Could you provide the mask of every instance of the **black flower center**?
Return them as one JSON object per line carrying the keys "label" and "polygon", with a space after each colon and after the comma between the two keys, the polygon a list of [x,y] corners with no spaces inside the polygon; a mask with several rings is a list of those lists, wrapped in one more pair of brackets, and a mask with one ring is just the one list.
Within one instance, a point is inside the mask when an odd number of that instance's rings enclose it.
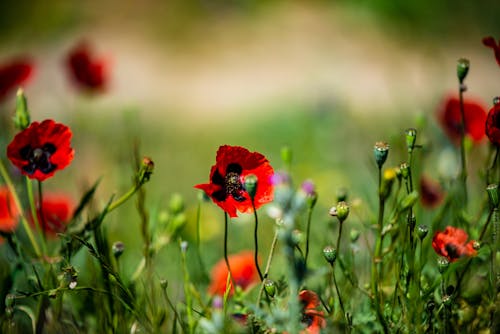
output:
{"label": "black flower center", "polygon": [[314,320],[314,317],[312,315],[305,313],[302,316],[301,322],[306,326],[306,328],[311,326]]}
{"label": "black flower center", "polygon": [[36,170],[40,170],[43,174],[49,174],[57,168],[56,164],[51,163],[50,159],[51,155],[55,153],[56,149],[55,145],[50,143],[46,143],[41,147],[36,147],[34,148],[29,145],[23,147],[20,151],[20,155],[23,159],[27,161],[26,165],[22,167],[24,171],[28,174],[33,174]]}
{"label": "black flower center", "polygon": [[245,190],[243,185],[240,180],[240,176],[242,172],[242,168],[239,164],[234,163],[227,165],[226,173],[223,177],[217,170],[212,177],[212,181],[213,183],[221,186],[221,190],[214,192],[212,196],[219,201],[224,201],[230,194],[236,201],[241,202],[246,199],[244,195]]}
{"label": "black flower center", "polygon": [[500,128],[500,113],[494,113],[493,118],[493,123],[495,128]]}
{"label": "black flower center", "polygon": [[449,258],[455,259],[460,257],[459,251],[456,245],[455,245],[451,243],[447,243],[445,246],[445,248],[447,252]]}

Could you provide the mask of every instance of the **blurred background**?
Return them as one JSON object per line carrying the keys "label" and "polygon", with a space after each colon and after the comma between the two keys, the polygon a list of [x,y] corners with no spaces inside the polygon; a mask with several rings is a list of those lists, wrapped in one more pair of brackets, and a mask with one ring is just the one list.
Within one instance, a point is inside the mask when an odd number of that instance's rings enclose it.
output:
{"label": "blurred background", "polygon": [[[197,194],[193,186],[207,181],[217,148],[222,144],[241,145],[266,155],[277,170],[281,169],[280,150],[286,144],[294,151],[292,173],[297,183],[310,178],[316,183],[321,208],[332,206],[338,188],[347,187],[354,196],[372,195],[376,186],[376,168],[371,158],[374,141],[385,140],[395,147],[404,144],[403,130],[408,127],[434,127],[436,110],[446,95],[457,91],[456,64],[458,58],[465,57],[471,61],[467,93],[491,105],[491,99],[500,92],[500,71],[491,50],[482,45],[481,38],[490,35],[500,39],[499,5],[497,0],[471,1],[370,1],[253,1],[249,0],[91,1],[6,1],[0,2],[0,63],[22,56],[30,57],[35,63],[34,75],[25,88],[33,120],[53,118],[70,126],[74,134],[75,159],[71,166],[46,183],[46,189],[70,192],[77,199],[86,187],[102,177],[97,197],[104,203],[113,195],[127,190],[133,175],[133,146],[139,145],[141,154],[151,156],[157,166],[151,181],[146,187],[148,205],[161,212],[172,194],[179,193],[185,199],[189,219],[184,232],[188,240],[193,233]],[[97,94],[83,94],[70,84],[65,62],[68,52],[82,40],[86,40],[96,55],[105,59],[110,71],[108,89]],[[109,231],[133,247],[140,243],[132,201],[126,209],[110,216]],[[215,244],[221,239],[223,215],[212,203],[203,206],[203,238]],[[9,116],[14,111],[15,99],[13,93],[0,109]],[[243,224],[233,226],[243,232],[252,227],[252,217],[242,217]],[[252,247],[248,240],[235,238],[229,248]],[[399,164],[405,157],[390,153],[391,164]],[[222,253],[213,251],[206,254],[212,264]],[[317,211],[318,223],[329,219],[325,212]],[[448,145],[447,139],[438,130],[437,139]],[[316,226],[313,233],[321,236],[321,226]],[[137,247],[136,256],[140,256],[141,248]]]}

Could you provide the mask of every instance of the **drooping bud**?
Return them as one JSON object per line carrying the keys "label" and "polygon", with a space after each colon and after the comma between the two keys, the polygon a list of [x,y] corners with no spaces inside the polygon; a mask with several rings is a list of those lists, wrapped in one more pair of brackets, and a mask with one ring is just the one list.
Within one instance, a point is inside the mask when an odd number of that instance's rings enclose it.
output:
{"label": "drooping bud", "polygon": [[492,208],[497,208],[499,204],[498,184],[489,184],[486,189],[488,194],[489,201]]}
{"label": "drooping bud", "polygon": [[376,162],[379,168],[381,168],[385,162],[387,158],[389,151],[389,145],[385,142],[376,142],[374,146],[374,154]]}
{"label": "drooping bud", "polygon": [[118,259],[123,253],[125,249],[125,246],[123,242],[119,241],[116,242],[112,244],[112,252],[115,259]]}
{"label": "drooping bud", "polygon": [[144,157],[141,163],[140,169],[138,173],[138,181],[141,185],[149,181],[151,175],[152,175],[154,168],[154,162],[148,157]]}
{"label": "drooping bud", "polygon": [[325,246],[323,250],[323,254],[326,261],[331,265],[336,261],[337,254],[337,250],[334,247],[330,246]]}
{"label": "drooping bud", "polygon": [[460,83],[462,83],[466,77],[468,73],[470,67],[470,63],[468,59],[462,58],[461,57],[458,61],[457,66],[457,76],[459,80]]}
{"label": "drooping bud", "polygon": [[405,129],[407,148],[409,153],[410,153],[414,150],[417,134],[417,133],[416,129],[412,128]]}
{"label": "drooping bud", "polygon": [[418,237],[419,237],[421,241],[427,236],[429,230],[427,226],[422,224],[418,226],[417,231]]}
{"label": "drooping bud", "polygon": [[252,174],[248,174],[250,175],[245,176],[244,182],[245,188],[251,199],[254,199],[256,194],[258,182],[256,175]]}
{"label": "drooping bud", "polygon": [[267,295],[272,298],[273,297],[275,296],[276,290],[276,286],[274,281],[266,278],[264,281],[264,288],[266,292]]}
{"label": "drooping bud", "polygon": [[16,101],[16,110],[14,118],[14,123],[15,127],[21,131],[27,128],[30,124],[30,114],[27,105],[27,101],[22,88],[19,88],[17,92]]}

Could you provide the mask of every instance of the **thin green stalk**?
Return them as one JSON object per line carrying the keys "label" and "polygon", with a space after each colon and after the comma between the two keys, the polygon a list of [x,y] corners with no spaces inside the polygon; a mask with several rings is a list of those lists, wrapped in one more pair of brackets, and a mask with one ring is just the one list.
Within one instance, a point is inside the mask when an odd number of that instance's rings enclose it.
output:
{"label": "thin green stalk", "polygon": [[43,254],[34,235],[33,234],[28,222],[25,216],[24,211],[17,193],[15,188],[2,160],[0,158],[0,172],[10,192],[13,197],[15,204],[21,216],[21,222],[31,244],[37,258],[41,258]]}
{"label": "thin green stalk", "polygon": [[306,247],[304,260],[305,262],[305,266],[307,269],[307,263],[309,251],[310,231],[311,222],[312,218],[313,207],[309,205],[308,210],[307,224],[306,233]]}
{"label": "thin green stalk", "polygon": [[195,323],[193,315],[193,305],[191,293],[189,289],[190,281],[189,273],[187,268],[186,257],[186,253],[187,249],[182,245],[183,242],[181,242],[181,257],[183,271],[184,287],[184,291],[186,302],[186,309],[188,326],[189,330],[189,334],[193,334],[195,329]]}
{"label": "thin green stalk", "polygon": [[378,285],[378,271],[381,260],[381,255],[383,236],[382,236],[385,201],[381,193],[380,193],[382,178],[381,176],[382,172],[380,166],[378,171],[379,189],[379,211],[377,225],[377,231],[378,233],[375,248],[372,264],[371,273],[371,284],[373,303],[377,316],[383,328],[385,334],[389,333],[388,327],[386,321],[382,312],[381,303],[381,299],[379,294]]}
{"label": "thin green stalk", "polygon": [[[264,274],[264,278],[265,280],[268,276],[268,275],[276,246],[278,238],[278,230],[275,230],[275,233],[272,242],[271,246],[266,265]],[[260,304],[260,301],[262,297],[262,294],[264,290],[264,281],[262,281],[261,287],[259,293],[257,301],[257,306],[261,305]]]}
{"label": "thin green stalk", "polygon": [[339,301],[339,305],[340,305],[343,316],[346,322],[346,325],[349,330],[350,327],[349,320],[346,313],[343,303],[342,299],[338,286],[335,273],[335,263],[332,263],[331,266],[332,275],[333,281],[335,288]]}
{"label": "thin green stalk", "polygon": [[259,265],[258,256],[258,217],[257,212],[255,206],[254,198],[251,198],[252,205],[254,214],[255,225],[254,232],[254,260],[257,271],[261,282],[263,282],[264,277],[263,276]]}
{"label": "thin green stalk", "polygon": [[467,166],[466,162],[465,141],[465,128],[466,128],[464,107],[463,94],[464,91],[462,87],[462,82],[459,85],[459,99],[461,120],[460,127],[460,144],[461,166],[461,172],[460,176],[462,183],[464,194],[464,202],[463,204],[465,209],[467,206],[468,197],[467,188]]}
{"label": "thin green stalk", "polygon": [[224,214],[225,219],[224,230],[224,258],[227,268],[231,282],[231,285],[235,288],[233,277],[231,270],[230,265],[228,258],[227,246],[228,240],[228,215],[225,211]]}

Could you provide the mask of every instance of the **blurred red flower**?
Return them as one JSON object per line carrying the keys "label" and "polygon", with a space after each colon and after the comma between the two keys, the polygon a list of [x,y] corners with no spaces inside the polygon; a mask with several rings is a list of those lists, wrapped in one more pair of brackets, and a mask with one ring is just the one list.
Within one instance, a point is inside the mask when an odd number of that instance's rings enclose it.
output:
{"label": "blurred red flower", "polygon": [[500,42],[499,40],[498,44],[492,36],[489,36],[482,39],[482,43],[486,46],[492,49],[493,49],[496,61],[499,66],[500,66]]}
{"label": "blurred red flower", "polygon": [[89,44],[83,41],[74,47],[69,53],[67,60],[67,64],[70,74],[72,80],[78,88],[91,92],[96,92],[105,90],[109,80],[109,63],[103,58],[97,58],[93,55]]}
{"label": "blurred red flower", "polygon": [[[254,263],[254,256],[252,251],[242,251],[242,252],[228,256],[228,259],[234,284],[240,287],[244,290],[259,282],[259,276]],[[208,289],[208,292],[213,295],[224,295],[226,289],[226,285],[228,277],[228,270],[224,259],[222,259],[216,263],[211,272],[211,282]],[[234,287],[231,286],[230,294],[234,294]]]}
{"label": "blurred red flower", "polygon": [[326,327],[326,322],[322,311],[317,311],[317,308],[320,304],[319,298],[315,292],[308,290],[302,290],[299,294],[299,300],[302,306],[302,323],[306,325],[306,329],[301,333],[314,334],[319,334],[322,328]]}
{"label": "blurred red flower", "polygon": [[[41,208],[39,207],[37,211],[37,217],[42,229],[49,235],[53,236],[66,230],[66,226],[71,220],[75,206],[74,202],[68,196],[60,194],[44,193]],[[31,216],[31,220],[33,223],[33,217]]]}
{"label": "blurred red flower", "polygon": [[444,191],[441,186],[439,182],[436,181],[425,175],[421,176],[419,185],[420,191],[420,200],[423,207],[428,208],[434,208],[438,206],[443,202],[444,196]]}
{"label": "blurred red flower", "polygon": [[42,181],[54,175],[57,170],[61,170],[68,166],[72,160],[74,155],[74,151],[70,145],[72,134],[71,130],[66,126],[60,123],[56,123],[52,120],[44,120],[42,123],[34,122],[27,128],[17,134],[7,148],[7,155],[10,161],[21,170],[22,174],[26,175],[30,178]]}
{"label": "blurred red flower", "polygon": [[[461,114],[460,109],[460,102],[458,98],[454,96],[449,96],[440,107],[438,113],[438,117],[442,127],[452,142],[458,145],[460,141]],[[464,99],[465,134],[469,136],[476,143],[480,142],[485,136],[484,126],[486,119],[486,108],[482,102],[480,101],[469,99]]]}
{"label": "blurred red flower", "polygon": [[5,185],[0,188],[0,231],[5,232],[12,232],[16,228],[18,221],[19,212],[13,198],[11,193]]}
{"label": "blurred red flower", "polygon": [[446,257],[451,263],[462,257],[467,256],[472,256],[476,255],[476,251],[473,246],[474,241],[469,241],[467,244],[468,234],[464,230],[450,226],[447,226],[444,232],[439,232],[441,231],[436,232],[433,238],[432,242],[432,246],[437,254],[441,256]]}
{"label": "blurred red flower", "polygon": [[489,111],[486,122],[485,130],[487,136],[493,145],[500,145],[500,103],[496,103]]}
{"label": "blurred red flower", "polygon": [[203,190],[220,207],[232,217],[237,217],[237,210],[243,213],[253,212],[251,200],[245,188],[244,182],[245,176],[252,174],[257,177],[258,183],[254,200],[256,209],[268,202],[272,201],[274,190],[272,183],[273,169],[266,158],[262,154],[255,152],[250,152],[245,148],[238,146],[232,146],[224,145],[217,150],[216,163],[211,169],[210,176],[210,183],[206,184],[199,184],[194,187]]}
{"label": "blurred red flower", "polygon": [[34,67],[31,61],[24,59],[18,59],[5,64],[0,65],[0,102],[4,100],[10,92],[17,89],[21,85],[27,81],[31,76],[33,72]]}

